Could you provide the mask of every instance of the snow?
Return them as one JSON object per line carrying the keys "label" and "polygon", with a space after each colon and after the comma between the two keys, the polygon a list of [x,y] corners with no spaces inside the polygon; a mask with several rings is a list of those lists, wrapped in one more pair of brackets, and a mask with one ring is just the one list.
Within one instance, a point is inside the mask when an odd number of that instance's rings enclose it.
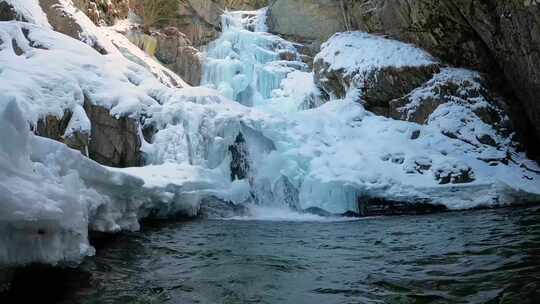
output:
{"label": "snow", "polygon": [[401,68],[406,67],[413,67],[431,65],[437,63],[435,59],[426,52],[412,45],[370,34],[355,31],[351,32],[336,33],[326,42],[321,45],[321,50],[314,58],[315,62],[321,60],[329,65],[329,70],[346,70],[345,75],[366,71],[381,69],[387,67]]}
{"label": "snow", "polygon": [[[391,200],[412,202],[427,198],[453,209],[474,208],[480,204],[493,205],[515,201],[519,191],[531,193],[534,200],[540,193],[540,180],[538,175],[521,167],[519,162],[527,159],[522,155],[516,155],[516,162],[507,166],[500,164],[494,167],[477,158],[481,153],[476,152],[474,146],[456,139],[447,138],[435,127],[388,119],[374,115],[364,110],[361,105],[349,100],[330,101],[319,108],[298,113],[287,126],[282,128],[284,134],[277,134],[269,138],[287,136],[287,140],[279,141],[286,144],[277,147],[278,159],[266,164],[299,184],[301,208],[318,207],[334,213],[341,213],[349,210],[357,211],[356,197],[381,197]],[[433,177],[436,170],[455,170],[463,166],[470,167],[476,175],[473,182],[465,184],[441,184]],[[410,172],[411,163],[422,165],[431,164],[431,168],[421,172]],[[411,133],[420,129],[420,137],[412,141]],[[481,190],[490,195],[478,199],[477,193]],[[531,181],[524,176],[532,177]]]}
{"label": "snow", "polygon": [[52,28],[48,21],[45,13],[44,13],[39,5],[39,2],[35,0],[1,0],[0,2],[4,2],[14,8],[17,15],[27,22],[33,23],[39,26],[46,28]]}
{"label": "snow", "polygon": [[[169,90],[144,68],[127,60],[120,54],[101,55],[87,45],[55,32],[26,23],[14,22],[0,22],[0,38],[4,42],[0,50],[0,58],[1,74],[4,80],[0,84],[0,95],[13,97],[18,101],[24,112],[29,114],[28,119],[34,123],[41,117],[48,115],[62,117],[65,111],[75,111],[87,101],[106,108],[115,116],[138,116],[148,108],[159,104],[153,96],[156,92]],[[13,40],[17,42],[17,46],[23,50],[25,54],[18,56],[11,45]],[[28,30],[28,40],[23,33],[23,30]]]}
{"label": "snow", "polygon": [[18,265],[34,262],[55,264],[77,262],[87,255],[92,255],[95,250],[88,244],[88,229],[103,231],[131,230],[138,228],[137,218],[131,218],[128,212],[122,213],[125,206],[118,205],[127,202],[137,194],[137,189],[142,185],[142,181],[121,173],[114,173],[58,142],[32,135],[21,110],[15,101],[0,98],[0,134],[2,141],[0,148],[0,242],[0,265]]}
{"label": "snow", "polygon": [[78,132],[82,134],[90,134],[91,130],[91,123],[85,112],[83,106],[77,105],[72,108],[72,115],[70,120],[67,125],[65,133],[63,134],[63,138],[67,138]]}

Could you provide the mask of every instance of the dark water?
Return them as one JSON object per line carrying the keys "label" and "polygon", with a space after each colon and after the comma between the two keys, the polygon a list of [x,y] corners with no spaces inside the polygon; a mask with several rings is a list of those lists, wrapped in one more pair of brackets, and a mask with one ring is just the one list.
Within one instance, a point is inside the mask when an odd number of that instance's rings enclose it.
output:
{"label": "dark water", "polygon": [[66,276],[70,283],[63,287],[62,303],[540,303],[540,207],[471,211],[422,216],[380,217],[348,222],[311,222],[225,221],[213,220],[147,225],[142,232],[121,236],[107,243],[94,258],[86,260],[80,270]]}

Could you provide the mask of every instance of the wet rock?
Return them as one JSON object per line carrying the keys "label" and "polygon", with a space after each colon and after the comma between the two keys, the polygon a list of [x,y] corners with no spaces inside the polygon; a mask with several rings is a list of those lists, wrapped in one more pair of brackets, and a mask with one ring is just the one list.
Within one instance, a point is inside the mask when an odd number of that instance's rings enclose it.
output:
{"label": "wet rock", "polygon": [[286,176],[283,175],[274,183],[272,192],[275,193],[274,201],[279,202],[287,207],[292,210],[300,210],[300,204],[299,191],[290,181]]}
{"label": "wet rock", "polygon": [[230,166],[231,174],[231,181],[245,179],[248,175],[250,169],[249,158],[249,152],[247,147],[246,142],[242,133],[238,133],[234,143],[228,149],[231,154],[231,158],[232,158]]}
{"label": "wet rock", "polygon": [[209,197],[202,200],[199,211],[198,216],[202,218],[211,219],[228,218],[240,216],[249,216],[249,209],[245,205],[241,204],[235,204],[231,202],[225,201],[215,197]]}
{"label": "wet rock", "polygon": [[340,216],[345,217],[354,218],[358,218],[362,216],[358,213],[353,211],[348,211],[342,214],[340,214]]}
{"label": "wet rock", "polygon": [[362,216],[377,216],[400,215],[408,215],[427,214],[448,211],[448,209],[443,205],[420,201],[421,202],[404,202],[389,200],[380,198],[358,197],[359,214]]}
{"label": "wet rock", "polygon": [[304,213],[316,215],[326,217],[333,215],[331,213],[321,208],[317,207],[310,207],[303,210],[301,211]]}

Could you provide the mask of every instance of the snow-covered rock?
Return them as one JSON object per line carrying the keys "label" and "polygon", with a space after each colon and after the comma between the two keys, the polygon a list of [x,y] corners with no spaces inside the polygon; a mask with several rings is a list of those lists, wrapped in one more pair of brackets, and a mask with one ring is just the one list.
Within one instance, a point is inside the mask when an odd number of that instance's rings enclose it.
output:
{"label": "snow-covered rock", "polygon": [[329,95],[330,99],[343,98],[348,94],[353,94],[364,103],[367,109],[382,115],[387,115],[390,100],[401,97],[423,84],[439,71],[439,63],[426,52],[408,44],[361,32],[346,32],[336,34],[321,46],[321,50],[314,59],[314,68],[316,84]]}
{"label": "snow-covered rock", "polygon": [[0,21],[4,21],[17,20],[32,23],[45,28],[51,28],[46,15],[41,8],[39,4],[38,0],[0,0]]}
{"label": "snow-covered rock", "polygon": [[511,158],[509,148],[516,144],[512,142],[512,132],[508,117],[503,110],[507,107],[502,99],[489,91],[480,73],[463,69],[445,68],[422,86],[403,97],[390,102],[391,107],[390,116],[396,118],[434,126],[440,129],[443,134],[450,137],[459,139],[474,146],[479,150],[492,150],[481,158],[487,161],[501,161],[508,162]]}

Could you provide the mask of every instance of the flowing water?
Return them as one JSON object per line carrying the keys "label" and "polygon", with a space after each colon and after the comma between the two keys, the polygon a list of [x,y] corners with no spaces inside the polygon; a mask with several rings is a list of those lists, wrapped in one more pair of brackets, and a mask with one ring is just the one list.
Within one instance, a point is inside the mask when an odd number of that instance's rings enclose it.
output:
{"label": "flowing water", "polygon": [[323,303],[540,303],[540,206],[525,208],[455,212],[424,216],[380,217],[351,221],[301,217],[276,220],[243,219],[239,220],[203,220],[154,224],[146,223],[141,233],[118,236],[99,249],[95,257],[87,259],[79,269],[54,278],[42,273],[43,280],[36,278],[36,287],[28,283],[15,289],[11,297],[20,300],[37,292],[45,303],[51,297],[62,303]]}

